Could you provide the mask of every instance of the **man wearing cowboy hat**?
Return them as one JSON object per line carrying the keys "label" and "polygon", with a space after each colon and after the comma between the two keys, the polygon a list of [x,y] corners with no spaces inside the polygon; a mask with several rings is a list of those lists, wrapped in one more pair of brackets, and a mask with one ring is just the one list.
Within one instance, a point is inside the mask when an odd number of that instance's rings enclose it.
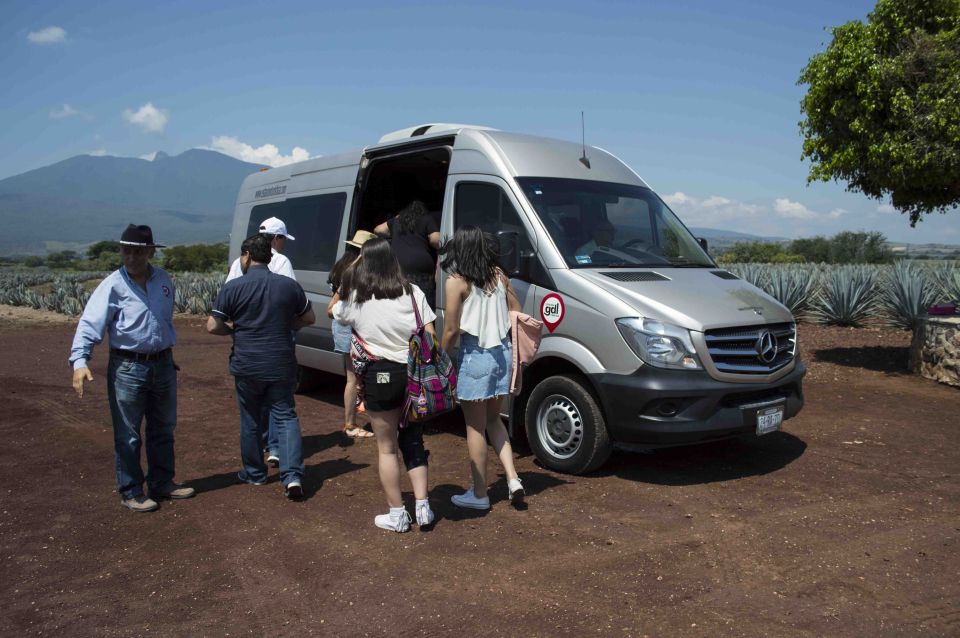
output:
{"label": "man wearing cowboy hat", "polygon": [[[150,512],[158,508],[157,498],[184,499],[194,496],[195,490],[175,483],[174,434],[176,423],[176,367],[171,353],[177,336],[172,322],[175,292],[172,280],[164,270],[151,266],[149,262],[161,244],[155,244],[150,226],[130,224],[122,234],[120,242],[123,265],[100,283],[87,302],[77,327],[69,360],[73,368],[73,388],[82,398],[84,381],[94,381],[88,366],[94,346],[101,342],[105,331],[109,336],[110,353],[106,373],[108,400],[113,425],[117,483],[121,504],[135,512]],[[145,419],[147,470],[145,478],[140,463],[141,423]],[[144,478],[149,489],[149,497],[144,494]]]}
{"label": "man wearing cowboy hat", "polygon": [[[270,217],[262,222],[259,228],[259,234],[263,235],[270,241],[272,257],[268,266],[270,271],[296,280],[291,262],[282,252],[287,239],[292,241],[296,238],[289,234],[283,221],[275,217]],[[239,257],[232,263],[225,281],[230,281],[243,275]]]}

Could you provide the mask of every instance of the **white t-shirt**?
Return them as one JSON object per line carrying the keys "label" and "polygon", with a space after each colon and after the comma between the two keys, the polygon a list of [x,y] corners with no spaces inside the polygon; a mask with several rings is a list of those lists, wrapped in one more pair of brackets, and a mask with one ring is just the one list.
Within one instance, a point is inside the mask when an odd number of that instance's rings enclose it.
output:
{"label": "white t-shirt", "polygon": [[[405,294],[395,299],[384,300],[372,299],[358,305],[352,301],[356,297],[353,293],[350,301],[340,301],[334,305],[333,312],[334,319],[353,328],[366,345],[369,352],[376,357],[398,363],[407,363],[409,348],[409,339],[416,329],[416,320],[410,296]],[[426,324],[434,321],[436,316],[429,306],[421,289],[415,285],[410,285],[420,313],[422,322]]]}
{"label": "white t-shirt", "polygon": [[[271,249],[272,255],[268,267],[271,272],[288,277],[296,281],[292,265],[289,259],[274,249]],[[239,257],[232,263],[225,281],[230,281],[243,275]]]}

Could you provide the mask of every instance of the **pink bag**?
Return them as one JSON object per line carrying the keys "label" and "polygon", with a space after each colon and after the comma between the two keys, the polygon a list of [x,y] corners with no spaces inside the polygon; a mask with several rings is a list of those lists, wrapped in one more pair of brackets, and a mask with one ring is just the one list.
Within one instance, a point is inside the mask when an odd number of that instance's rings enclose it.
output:
{"label": "pink bag", "polygon": [[515,311],[509,311],[511,328],[513,359],[513,367],[510,392],[514,395],[520,395],[522,382],[521,365],[528,363],[533,359],[540,344],[543,322],[524,313]]}

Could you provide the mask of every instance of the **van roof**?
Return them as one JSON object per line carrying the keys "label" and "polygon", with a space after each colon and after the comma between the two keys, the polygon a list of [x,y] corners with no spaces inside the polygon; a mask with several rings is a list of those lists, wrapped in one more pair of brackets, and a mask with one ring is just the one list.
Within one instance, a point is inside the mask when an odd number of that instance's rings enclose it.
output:
{"label": "van roof", "polygon": [[541,176],[545,175],[647,185],[630,167],[608,152],[596,147],[586,146],[586,153],[591,165],[588,170],[579,160],[583,152],[581,144],[556,139],[503,131],[489,127],[476,125],[434,123],[410,127],[385,134],[377,143],[364,148],[333,155],[327,155],[254,173],[245,179],[242,188],[247,189],[283,182],[297,175],[358,164],[364,152],[403,145],[410,142],[438,137],[464,135],[480,145],[488,145],[505,161],[510,172],[515,176]]}

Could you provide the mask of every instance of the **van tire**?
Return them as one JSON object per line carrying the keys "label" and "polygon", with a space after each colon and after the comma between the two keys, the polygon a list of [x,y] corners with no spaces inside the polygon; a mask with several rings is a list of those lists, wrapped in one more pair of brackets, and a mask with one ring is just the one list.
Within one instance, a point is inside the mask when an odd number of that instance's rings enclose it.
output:
{"label": "van tire", "polygon": [[534,387],[527,401],[525,412],[525,428],[529,445],[542,464],[552,470],[576,475],[588,473],[600,467],[609,457],[613,447],[608,434],[603,413],[593,395],[583,384],[580,378],[572,375],[556,375],[544,379]]}

